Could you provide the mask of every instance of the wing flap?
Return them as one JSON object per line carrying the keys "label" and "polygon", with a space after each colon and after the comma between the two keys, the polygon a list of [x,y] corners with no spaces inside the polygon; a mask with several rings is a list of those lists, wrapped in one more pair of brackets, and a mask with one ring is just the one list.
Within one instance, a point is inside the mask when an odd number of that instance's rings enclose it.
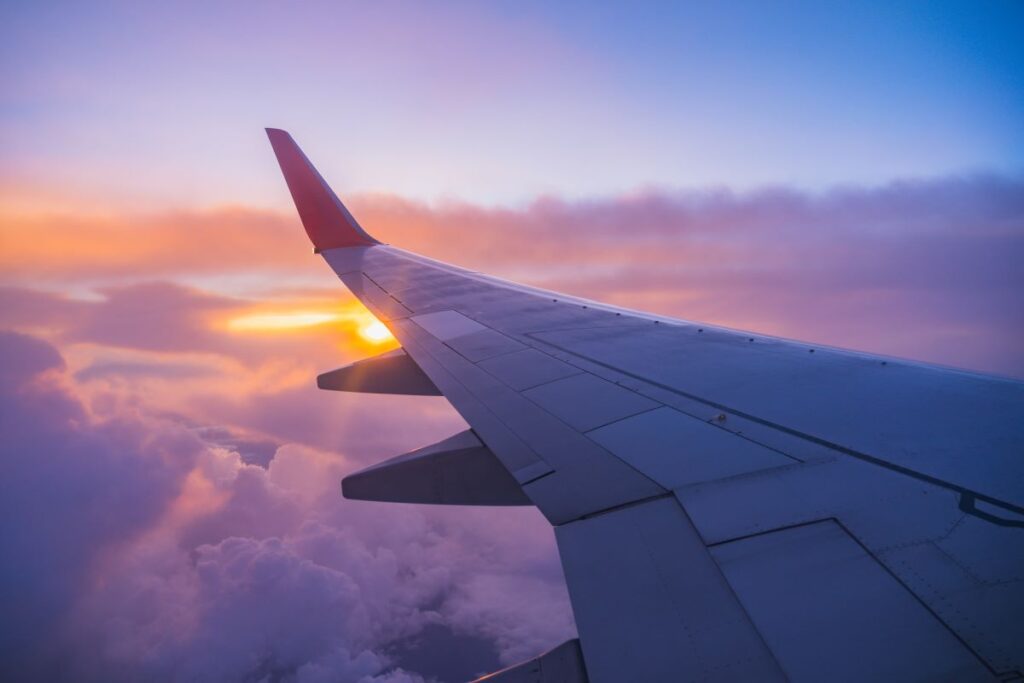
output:
{"label": "wing flap", "polygon": [[669,496],[556,527],[556,536],[591,681],[595,683],[627,681],[783,681],[787,679],[677,502]]}
{"label": "wing flap", "polygon": [[535,658],[477,679],[471,683],[588,683],[578,639],[572,639]]}
{"label": "wing flap", "polygon": [[755,624],[791,680],[815,681],[826,670],[830,681],[991,681],[991,673],[967,647],[834,520],[823,521],[764,533],[712,547],[711,552]]}

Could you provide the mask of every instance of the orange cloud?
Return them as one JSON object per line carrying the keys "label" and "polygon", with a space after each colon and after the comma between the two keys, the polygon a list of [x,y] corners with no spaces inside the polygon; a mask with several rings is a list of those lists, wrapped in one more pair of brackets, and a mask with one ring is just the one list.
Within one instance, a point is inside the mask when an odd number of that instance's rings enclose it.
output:
{"label": "orange cloud", "polygon": [[93,213],[27,213],[0,207],[0,271],[8,282],[69,281],[102,278],[107,280],[128,277],[153,279],[182,274],[219,274],[235,271],[278,271],[311,266],[311,253],[301,229],[275,214],[239,208],[226,208],[205,212],[168,212],[160,214],[116,215]]}
{"label": "orange cloud", "polygon": [[[296,216],[238,207],[142,214],[31,211],[0,204],[0,274],[7,283],[101,281],[247,273],[309,275],[319,267]],[[647,211],[648,198],[613,200],[592,205],[566,203],[551,199],[540,200],[522,209],[487,208],[453,201],[435,206],[388,195],[354,197],[352,209],[377,237],[417,252],[474,266],[487,265],[504,269],[562,265],[570,258],[587,265],[618,265],[629,260],[663,264],[668,258],[687,261],[709,256],[723,257],[726,248],[707,244],[698,255],[684,256],[650,239],[652,232],[671,231],[671,215],[654,222],[645,217],[637,227],[633,215]],[[618,226],[621,234],[609,229]]]}
{"label": "orange cloud", "polygon": [[[1011,346],[1024,325],[1019,306],[1023,249],[1024,182],[1011,179],[976,177],[897,183],[877,188],[848,188],[814,195],[782,189],[742,194],[727,192],[650,192],[608,199],[572,202],[547,197],[518,208],[483,207],[463,202],[422,203],[387,195],[357,196],[350,202],[355,213],[374,236],[423,254],[528,283],[671,315],[843,346],[1013,374],[1024,374],[1024,353]],[[51,215],[12,210],[0,223],[2,279],[25,288],[74,286],[78,291],[102,286],[110,316],[77,321],[71,328],[95,343],[147,344],[152,348],[204,349],[245,358],[264,352],[287,353],[281,342],[335,328],[345,350],[366,353],[373,346],[345,321],[350,298],[327,268],[312,253],[296,217],[240,208],[144,215]],[[186,306],[168,291],[123,290],[157,279],[200,285],[211,298],[233,299],[222,308],[196,309],[198,298]],[[327,314],[342,316],[319,327],[290,324]],[[138,325],[154,307],[146,301],[158,301],[161,324]],[[81,307],[63,300],[65,322],[81,315]],[[20,309],[27,319],[37,314],[24,302]],[[225,320],[249,320],[225,330]]]}

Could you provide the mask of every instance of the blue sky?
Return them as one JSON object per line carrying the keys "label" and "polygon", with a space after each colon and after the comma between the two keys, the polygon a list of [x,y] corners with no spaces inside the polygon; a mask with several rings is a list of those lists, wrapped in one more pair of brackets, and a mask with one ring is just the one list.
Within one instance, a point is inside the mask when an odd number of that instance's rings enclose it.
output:
{"label": "blue sky", "polygon": [[541,193],[577,198],[642,189],[723,185],[738,189],[780,184],[815,190],[838,184],[879,184],[893,179],[984,172],[1019,174],[1024,164],[1024,7],[1016,2],[432,3],[346,3],[111,4],[102,9],[78,3],[7,7],[5,15],[0,133],[5,193],[62,191],[112,204],[205,206],[232,203],[285,208],[261,130],[266,124],[288,128],[344,192],[380,191],[429,200],[450,196],[483,203],[522,203]]}

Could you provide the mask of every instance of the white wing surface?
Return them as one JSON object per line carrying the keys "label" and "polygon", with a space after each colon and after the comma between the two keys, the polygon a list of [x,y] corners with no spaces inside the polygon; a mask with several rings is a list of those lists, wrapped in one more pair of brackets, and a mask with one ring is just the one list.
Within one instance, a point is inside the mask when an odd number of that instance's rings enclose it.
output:
{"label": "white wing surface", "polygon": [[312,244],[349,289],[392,331],[404,350],[321,376],[324,388],[446,396],[471,430],[348,477],[342,487],[349,498],[442,504],[534,504],[554,526],[580,638],[488,679],[496,681],[809,681],[1012,680],[1024,673],[1024,383],[643,314],[503,281],[381,244],[362,230],[285,131],[267,130]]}

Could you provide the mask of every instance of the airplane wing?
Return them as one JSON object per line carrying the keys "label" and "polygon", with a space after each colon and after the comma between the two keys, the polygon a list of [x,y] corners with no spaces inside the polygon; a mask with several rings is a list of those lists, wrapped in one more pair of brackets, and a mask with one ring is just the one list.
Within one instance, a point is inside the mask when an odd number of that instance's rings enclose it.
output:
{"label": "airplane wing", "polygon": [[644,314],[516,284],[436,261],[376,241],[362,230],[285,131],[269,129],[270,140],[316,252],[401,343],[403,349],[320,376],[326,389],[445,396],[471,428],[444,441],[394,458],[344,479],[342,492],[350,498],[443,504],[535,505],[553,525],[580,637],[532,660],[487,678],[491,681],[962,681],[1019,679],[1024,671],[1024,383]]}

